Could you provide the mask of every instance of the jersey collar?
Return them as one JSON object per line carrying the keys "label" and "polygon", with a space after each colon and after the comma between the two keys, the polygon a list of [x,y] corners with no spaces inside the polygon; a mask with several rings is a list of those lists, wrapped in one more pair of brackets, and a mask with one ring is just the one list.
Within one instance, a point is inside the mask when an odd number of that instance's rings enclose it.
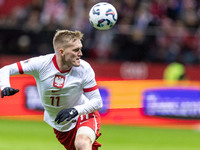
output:
{"label": "jersey collar", "polygon": [[55,67],[59,72],[64,73],[68,72],[73,68],[71,67],[70,69],[63,71],[60,70],[57,63],[56,59],[56,55],[55,54],[52,60],[53,60],[53,63]]}

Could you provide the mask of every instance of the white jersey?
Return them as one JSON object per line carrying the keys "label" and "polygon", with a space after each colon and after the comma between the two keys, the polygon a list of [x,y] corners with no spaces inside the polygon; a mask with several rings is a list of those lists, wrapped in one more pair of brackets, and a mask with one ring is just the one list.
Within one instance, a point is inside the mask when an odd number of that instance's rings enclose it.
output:
{"label": "white jersey", "polygon": [[0,78],[1,84],[1,89],[10,85],[8,77],[13,74],[28,74],[33,75],[36,81],[38,90],[44,109],[44,120],[50,125],[54,128],[60,131],[67,131],[75,127],[78,117],[78,116],[73,119],[69,122],[65,121],[58,124],[54,121],[59,111],[65,108],[76,108],[80,116],[82,114],[90,113],[99,109],[102,107],[102,102],[97,85],[94,72],[90,65],[84,60],[80,60],[80,67],[73,67],[68,70],[64,71],[60,71],[56,62],[56,54],[50,54],[42,56],[36,57],[23,61],[7,66],[6,66],[0,70],[6,77]]}

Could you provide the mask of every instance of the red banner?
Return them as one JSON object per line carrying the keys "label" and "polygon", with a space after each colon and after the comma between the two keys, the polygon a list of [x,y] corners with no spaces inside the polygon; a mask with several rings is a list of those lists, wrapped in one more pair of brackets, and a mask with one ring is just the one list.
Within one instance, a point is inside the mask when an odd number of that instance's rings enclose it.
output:
{"label": "red banner", "polygon": [[[144,114],[142,101],[143,99],[143,92],[150,88],[156,88],[163,87],[167,88],[177,86],[184,88],[187,87],[196,88],[200,88],[200,82],[194,81],[186,81],[168,82],[161,80],[120,80],[122,81],[116,80],[118,81],[97,81],[104,104],[102,111],[101,109],[102,123],[105,124],[130,125],[149,126],[171,127],[186,128],[197,128],[199,125],[199,120],[191,119],[191,120],[171,118],[158,117],[154,116],[148,116]],[[23,119],[41,119],[43,115],[43,111],[38,109],[38,103],[36,107],[31,107],[37,103],[33,103],[33,99],[39,99],[37,96],[34,77],[26,75],[19,75],[17,76],[11,77],[11,86],[17,89],[20,89],[20,92],[14,95],[0,100],[0,117],[9,117]]]}

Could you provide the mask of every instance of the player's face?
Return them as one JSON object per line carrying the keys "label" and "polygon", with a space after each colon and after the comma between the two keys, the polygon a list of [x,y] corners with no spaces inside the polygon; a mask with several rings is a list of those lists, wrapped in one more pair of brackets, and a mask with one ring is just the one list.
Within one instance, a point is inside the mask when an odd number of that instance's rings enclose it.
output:
{"label": "player's face", "polygon": [[70,67],[74,66],[76,67],[80,66],[80,59],[82,55],[82,50],[81,52],[82,47],[82,44],[80,40],[76,40],[75,42],[71,42],[71,46],[67,47],[64,51],[64,57],[66,64]]}

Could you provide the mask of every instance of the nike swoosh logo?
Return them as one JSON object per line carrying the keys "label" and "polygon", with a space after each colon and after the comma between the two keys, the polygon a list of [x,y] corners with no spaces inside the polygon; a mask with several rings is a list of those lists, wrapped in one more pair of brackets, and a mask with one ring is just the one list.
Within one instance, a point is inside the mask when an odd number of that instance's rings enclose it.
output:
{"label": "nike swoosh logo", "polygon": [[51,90],[52,93],[58,92],[62,90]]}
{"label": "nike swoosh logo", "polygon": [[71,115],[73,115],[73,110],[68,113]]}
{"label": "nike swoosh logo", "polygon": [[89,120],[84,120],[86,121],[80,122],[80,125],[88,121]]}

